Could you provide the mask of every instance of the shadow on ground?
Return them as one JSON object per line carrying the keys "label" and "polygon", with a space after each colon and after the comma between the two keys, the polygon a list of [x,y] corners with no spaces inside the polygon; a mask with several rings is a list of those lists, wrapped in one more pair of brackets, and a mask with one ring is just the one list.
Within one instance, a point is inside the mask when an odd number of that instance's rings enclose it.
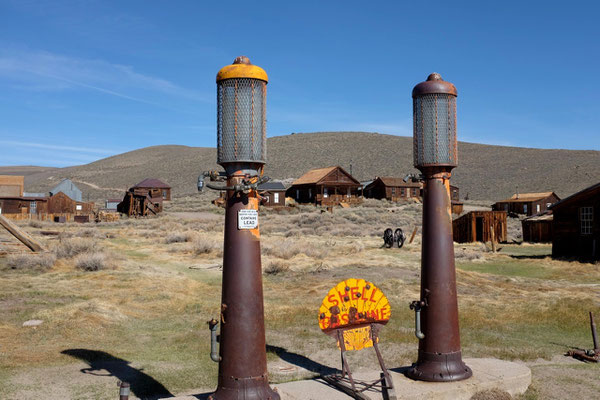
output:
{"label": "shadow on ground", "polygon": [[[143,372],[143,369],[137,369],[129,365],[132,362],[116,357],[103,351],[83,349],[68,349],[61,352],[61,353],[86,362],[89,366],[89,368],[80,369],[82,373],[102,376],[113,376],[117,378],[121,381],[130,383],[132,393],[141,399],[150,400],[167,397],[173,397],[170,391],[159,382],[152,377]],[[115,387],[115,394],[119,390]]]}
{"label": "shadow on ground", "polygon": [[323,375],[324,374],[330,374],[342,371],[322,364],[312,360],[302,355],[296,353],[288,352],[287,349],[281,347],[269,345],[267,344],[266,348],[267,352],[275,353],[278,357],[287,362],[295,365],[305,369],[309,371]]}

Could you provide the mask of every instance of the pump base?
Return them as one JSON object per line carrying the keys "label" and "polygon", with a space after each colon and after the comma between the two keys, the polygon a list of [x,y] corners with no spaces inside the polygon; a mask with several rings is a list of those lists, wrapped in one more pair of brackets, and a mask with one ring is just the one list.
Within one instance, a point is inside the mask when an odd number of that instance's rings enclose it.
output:
{"label": "pump base", "polygon": [[226,380],[226,386],[219,386],[216,392],[209,396],[207,400],[280,400],[280,395],[269,386],[267,374],[256,377],[231,378]]}
{"label": "pump base", "polygon": [[441,353],[430,353],[419,351],[418,361],[406,372],[406,376],[414,380],[428,381],[433,382],[446,382],[463,380],[472,376],[472,370],[462,361],[461,352]]}

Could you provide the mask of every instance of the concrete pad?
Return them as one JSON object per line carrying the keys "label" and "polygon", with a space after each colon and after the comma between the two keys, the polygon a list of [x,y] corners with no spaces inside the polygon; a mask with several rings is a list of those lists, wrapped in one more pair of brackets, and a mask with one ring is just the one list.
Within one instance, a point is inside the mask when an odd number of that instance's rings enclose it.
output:
{"label": "concrete pad", "polygon": [[[531,370],[523,364],[488,358],[462,359],[473,370],[473,377],[463,381],[442,383],[414,381],[405,377],[403,373],[408,367],[391,369],[390,373],[393,380],[397,399],[426,400],[469,400],[475,393],[486,390],[499,389],[512,395],[523,394],[531,383]],[[347,400],[353,398],[330,386],[325,382],[319,379],[308,380],[296,381],[273,385],[281,396],[281,400]],[[371,381],[379,378],[381,371],[370,371],[368,372],[360,372],[353,375],[357,380]],[[168,400],[191,400],[206,399],[208,395],[207,391],[200,391],[192,395],[175,397]],[[363,393],[371,399],[382,400],[382,394],[378,391],[372,390]]]}
{"label": "concrete pad", "polygon": [[[468,400],[477,392],[485,390],[497,389],[505,391],[512,395],[521,394],[526,391],[531,382],[531,371],[527,366],[517,363],[488,358],[486,359],[464,359],[465,363],[473,370],[473,376],[465,381],[441,383],[414,381],[405,377],[402,373],[406,368],[392,369],[391,374],[394,384],[397,399],[407,399],[424,400],[428,399],[443,400]],[[283,400],[344,400],[351,399],[351,397],[330,386],[322,380],[304,380],[275,385]],[[379,371],[364,373],[358,373],[354,376],[360,380],[373,380],[379,378]],[[373,391],[369,391],[364,393],[371,399],[382,399],[382,393]]]}

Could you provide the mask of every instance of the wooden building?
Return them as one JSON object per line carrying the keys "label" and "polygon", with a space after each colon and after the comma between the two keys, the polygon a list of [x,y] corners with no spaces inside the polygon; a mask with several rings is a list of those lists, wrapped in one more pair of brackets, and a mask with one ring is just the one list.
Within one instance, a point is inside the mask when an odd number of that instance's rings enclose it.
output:
{"label": "wooden building", "polygon": [[463,211],[464,206],[463,202],[460,201],[459,190],[458,186],[450,185],[450,189],[451,205],[452,213],[455,214],[460,215]]}
{"label": "wooden building", "polygon": [[261,205],[272,207],[285,207],[286,187],[280,182],[267,182],[258,186],[258,190],[263,199]]}
{"label": "wooden building", "polygon": [[132,216],[144,216],[155,215],[163,211],[163,197],[151,197],[151,191],[144,189],[131,188],[125,195],[122,201],[118,204],[117,209],[118,212]]}
{"label": "wooden building", "polygon": [[600,261],[600,182],[568,197],[551,206],[553,214],[552,251],[553,257],[572,257],[587,261]]}
{"label": "wooden building", "polygon": [[49,191],[50,196],[53,196],[59,193],[63,193],[73,200],[78,202],[82,202],[82,191],[69,179],[63,179],[59,184]]}
{"label": "wooden building", "polygon": [[10,217],[11,214],[23,214],[32,215],[48,213],[48,198],[30,197],[2,197],[0,200],[0,214],[6,215]]}
{"label": "wooden building", "polygon": [[145,190],[149,193],[150,197],[155,199],[160,197],[164,201],[171,201],[171,187],[167,184],[158,179],[152,178],[147,178],[137,184],[130,189],[139,189],[143,191]]}
{"label": "wooden building", "polygon": [[411,198],[421,200],[422,196],[423,185],[422,182],[411,182],[413,181],[404,182],[403,178],[395,177],[376,177],[372,182],[364,187],[363,194],[365,198],[385,199],[392,201],[397,201],[406,200]]}
{"label": "wooden building", "polygon": [[329,206],[338,205],[341,203],[352,204],[357,204],[363,201],[360,192],[361,186],[360,182],[353,177],[340,166],[333,166],[331,167],[315,169],[309,171],[295,181],[289,189],[287,189],[286,196],[292,198],[298,203],[311,203],[317,205]]}
{"label": "wooden building", "polygon": [[506,242],[507,238],[507,213],[504,211],[472,211],[460,217],[453,221],[453,235],[454,241],[459,243],[476,242],[485,242],[492,241],[492,228],[494,232],[494,240],[497,242]]}
{"label": "wooden building", "polygon": [[520,214],[524,214],[529,216],[540,213],[548,209],[553,204],[559,201],[561,199],[553,192],[545,192],[541,193],[521,193],[514,194],[511,198],[497,202],[491,208],[496,211],[505,211],[509,213]]}
{"label": "wooden building", "polygon": [[48,198],[47,213],[52,214],[63,214],[84,215],[88,215],[94,212],[94,202],[88,202],[76,201],[63,192],[58,192]]}
{"label": "wooden building", "polygon": [[0,197],[23,197],[24,189],[24,176],[4,175],[0,175]]}
{"label": "wooden building", "polygon": [[523,242],[538,243],[547,243],[552,242],[553,215],[551,210],[547,210],[543,212],[526,218],[521,221],[522,225]]}

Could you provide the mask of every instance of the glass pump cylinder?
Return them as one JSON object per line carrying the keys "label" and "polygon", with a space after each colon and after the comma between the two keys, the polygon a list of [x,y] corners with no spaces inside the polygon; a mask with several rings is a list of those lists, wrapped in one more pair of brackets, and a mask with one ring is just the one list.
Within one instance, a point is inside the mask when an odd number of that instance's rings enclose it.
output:
{"label": "glass pump cylinder", "polygon": [[217,76],[217,147],[218,151],[217,162],[223,166],[233,163],[241,163],[264,164],[266,160],[266,87],[268,80],[266,72],[261,68],[251,64],[248,57],[237,57],[232,65],[224,67]]}
{"label": "glass pump cylinder", "polygon": [[441,166],[454,167],[458,166],[456,127],[456,103],[457,91],[453,84],[443,81],[439,74],[433,72],[426,81],[416,85],[412,92],[413,102],[414,147],[413,154],[415,167],[420,168],[432,166]]}

